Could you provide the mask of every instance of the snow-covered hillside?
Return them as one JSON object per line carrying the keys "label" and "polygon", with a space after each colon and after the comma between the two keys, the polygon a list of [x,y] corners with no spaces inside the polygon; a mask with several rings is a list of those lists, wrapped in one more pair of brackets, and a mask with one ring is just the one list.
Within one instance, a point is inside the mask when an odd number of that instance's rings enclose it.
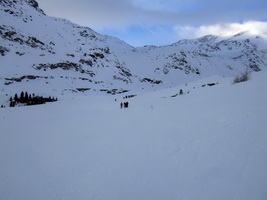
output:
{"label": "snow-covered hillside", "polygon": [[[215,76],[169,89],[165,89],[136,96],[127,100],[123,99],[124,94],[118,94],[114,96],[87,96],[38,106],[0,109],[0,197],[4,200],[48,200],[70,199],[91,200],[149,200],[175,200],[179,199],[198,200],[224,200],[228,199],[257,200],[265,200],[267,196],[267,117],[267,72],[263,71],[251,74],[251,81],[232,85],[232,79]],[[123,101],[129,101],[129,108],[121,109],[119,104]],[[216,81],[220,84],[211,86],[207,85]],[[185,95],[177,95],[181,88]],[[136,93],[127,93],[128,96]]]}
{"label": "snow-covered hillside", "polygon": [[[148,46],[135,48],[116,38],[99,34],[87,27],[83,27],[66,20],[46,16],[35,0],[0,0],[0,105],[7,106],[0,109],[0,199],[7,200],[161,200],[266,200],[267,196],[267,78],[267,35],[251,35],[248,31],[229,37],[211,35],[191,40],[182,40],[167,46]],[[21,91],[33,102],[33,92],[37,102],[49,96],[57,97],[59,101],[43,105],[9,108],[9,99],[16,100]],[[233,77],[246,71],[251,72],[249,81],[233,85]],[[121,108],[120,102],[129,102],[129,108]]]}
{"label": "snow-covered hillside", "polygon": [[248,33],[243,33],[230,37],[207,36],[192,40],[182,40],[171,45],[158,47],[150,46],[135,48],[116,38],[99,34],[89,28],[74,24],[67,20],[46,16],[35,0],[16,0],[12,1],[2,0],[0,4],[0,64],[1,104],[6,104],[9,97],[24,90],[41,95],[86,95],[101,91],[113,94],[133,90],[153,90],[171,87],[194,80],[198,80],[212,75],[227,76],[233,76],[245,71],[258,71],[266,66],[267,44],[266,36],[253,36]]}

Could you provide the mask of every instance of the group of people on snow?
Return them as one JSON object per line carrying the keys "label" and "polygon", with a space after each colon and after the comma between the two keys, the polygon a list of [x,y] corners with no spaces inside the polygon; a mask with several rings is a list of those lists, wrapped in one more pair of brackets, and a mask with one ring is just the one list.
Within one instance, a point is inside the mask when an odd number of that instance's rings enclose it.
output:
{"label": "group of people on snow", "polygon": [[[121,102],[120,105],[121,110],[123,108],[128,108],[129,106],[129,102]],[[124,99],[132,98],[138,95],[127,95],[122,98]],[[117,101],[117,99],[114,100]]]}
{"label": "group of people on snow", "polygon": [[128,108],[129,106],[129,102],[121,102],[120,105],[121,110],[123,108]]}

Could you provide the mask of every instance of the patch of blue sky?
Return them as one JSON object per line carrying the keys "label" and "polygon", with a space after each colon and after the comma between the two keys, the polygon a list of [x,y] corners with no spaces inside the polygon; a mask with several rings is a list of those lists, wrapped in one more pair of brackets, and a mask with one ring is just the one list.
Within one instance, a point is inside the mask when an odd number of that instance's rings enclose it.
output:
{"label": "patch of blue sky", "polygon": [[175,42],[179,39],[177,35],[175,33],[172,26],[164,25],[157,24],[157,25],[150,26],[138,25],[133,25],[126,28],[122,30],[114,29],[104,29],[100,31],[98,31],[102,34],[111,35],[120,39],[135,47],[145,46],[144,45],[144,44],[149,45],[155,45],[157,46],[168,45]]}

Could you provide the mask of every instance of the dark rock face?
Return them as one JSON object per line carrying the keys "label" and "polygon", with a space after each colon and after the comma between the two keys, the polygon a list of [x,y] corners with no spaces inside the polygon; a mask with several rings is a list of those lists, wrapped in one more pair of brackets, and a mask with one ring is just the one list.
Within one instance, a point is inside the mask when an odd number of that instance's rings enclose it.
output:
{"label": "dark rock face", "polygon": [[27,0],[27,3],[32,6],[32,7],[37,8],[39,7],[38,3],[34,0]]}
{"label": "dark rock face", "polygon": [[21,5],[25,2],[31,6],[35,8],[38,8],[39,7],[38,3],[34,0],[11,0],[13,1],[9,0],[1,0],[0,3],[2,5],[6,7],[12,7],[16,4],[20,4]]}

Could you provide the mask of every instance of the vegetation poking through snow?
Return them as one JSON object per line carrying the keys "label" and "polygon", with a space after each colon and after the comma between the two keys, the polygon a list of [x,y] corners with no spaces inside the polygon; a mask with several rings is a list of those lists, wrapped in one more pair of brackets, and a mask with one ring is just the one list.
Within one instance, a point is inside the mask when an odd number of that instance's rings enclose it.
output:
{"label": "vegetation poking through snow", "polygon": [[244,82],[248,81],[250,78],[250,73],[249,75],[248,71],[247,71],[243,73],[242,74],[237,76],[234,78],[233,83],[237,83]]}

